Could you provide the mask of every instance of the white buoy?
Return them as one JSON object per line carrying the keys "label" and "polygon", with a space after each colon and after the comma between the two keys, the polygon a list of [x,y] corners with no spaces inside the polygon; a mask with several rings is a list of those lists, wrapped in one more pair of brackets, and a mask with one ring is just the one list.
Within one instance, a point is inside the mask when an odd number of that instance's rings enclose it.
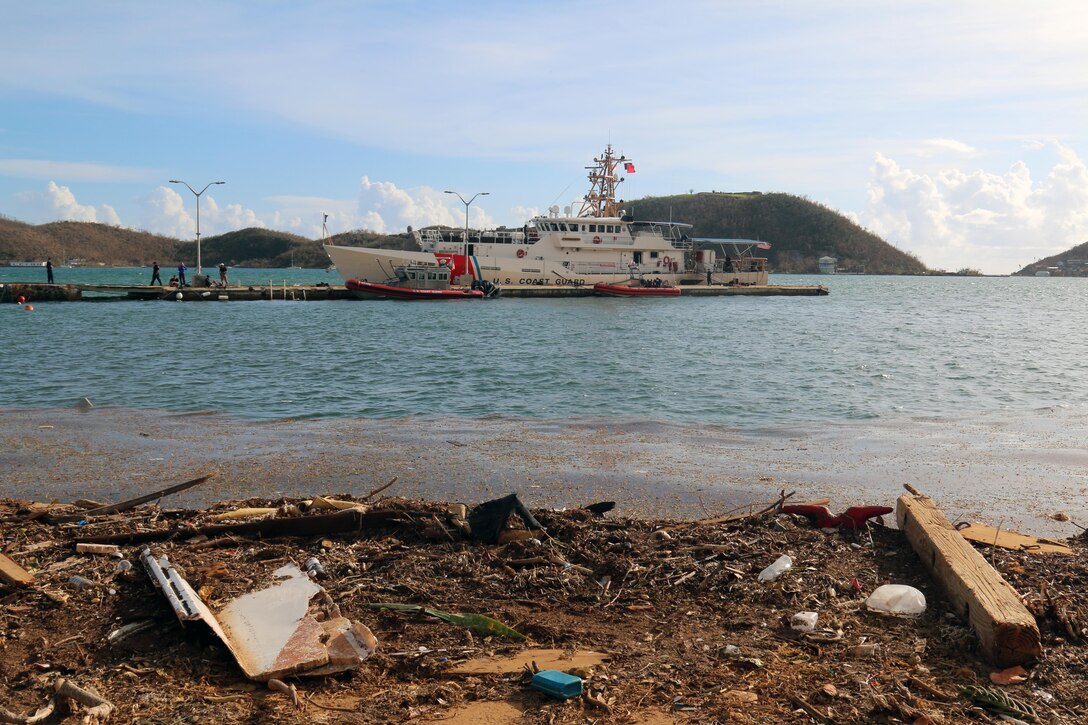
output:
{"label": "white buoy", "polygon": [[176,301],[182,301],[183,299],[183,295],[181,292],[177,292],[175,296]]}

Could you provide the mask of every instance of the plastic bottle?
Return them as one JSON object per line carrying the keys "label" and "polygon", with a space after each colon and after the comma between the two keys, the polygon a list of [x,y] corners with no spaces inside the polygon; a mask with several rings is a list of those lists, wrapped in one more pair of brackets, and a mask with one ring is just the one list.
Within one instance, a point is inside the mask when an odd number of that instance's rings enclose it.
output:
{"label": "plastic bottle", "polygon": [[312,557],[305,562],[304,567],[307,573],[312,577],[317,578],[325,575],[325,571],[319,560],[315,557]]}
{"label": "plastic bottle", "polygon": [[766,568],[758,575],[759,582],[768,582],[773,581],[786,571],[792,567],[792,559],[787,555],[782,555]]}
{"label": "plastic bottle", "polygon": [[69,578],[69,582],[81,588],[93,588],[96,586],[94,582],[86,578],[79,575],[74,575]]}
{"label": "plastic bottle", "polygon": [[919,590],[911,586],[898,584],[889,584],[878,587],[866,600],[865,605],[871,610],[892,614],[911,615],[920,615],[926,610],[926,602],[924,594]]}

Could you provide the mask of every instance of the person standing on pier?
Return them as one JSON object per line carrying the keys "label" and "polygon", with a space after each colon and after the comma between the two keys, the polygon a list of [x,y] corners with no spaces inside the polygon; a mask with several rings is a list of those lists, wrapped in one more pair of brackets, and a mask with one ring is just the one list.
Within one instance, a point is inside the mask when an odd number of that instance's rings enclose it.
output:
{"label": "person standing on pier", "polygon": [[153,275],[149,284],[149,286],[156,286],[154,285],[162,286],[162,281],[160,275],[160,268],[156,261],[153,264]]}
{"label": "person standing on pier", "polygon": [[54,278],[53,267],[52,263],[51,258],[47,260],[46,266],[47,276],[47,283],[52,284],[54,283]]}
{"label": "person standing on pier", "polygon": [[221,283],[224,288],[228,287],[228,282],[227,267],[224,262],[218,265],[219,274]]}
{"label": "person standing on pier", "polygon": [[183,261],[177,266],[178,273],[179,287],[184,287],[188,286],[185,275],[187,268]]}

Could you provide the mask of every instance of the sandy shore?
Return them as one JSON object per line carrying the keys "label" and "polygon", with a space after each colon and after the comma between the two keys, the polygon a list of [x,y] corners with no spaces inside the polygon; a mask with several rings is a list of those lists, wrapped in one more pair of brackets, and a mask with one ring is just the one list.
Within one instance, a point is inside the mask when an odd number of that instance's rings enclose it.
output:
{"label": "sandy shore", "polygon": [[220,473],[212,482],[170,498],[174,506],[204,506],[225,499],[343,493],[362,495],[397,475],[396,494],[406,497],[474,502],[516,491],[533,507],[563,507],[614,499],[623,515],[695,518],[774,498],[780,490],[796,491],[798,499],[830,497],[836,510],[855,504],[892,504],[908,482],[934,497],[952,519],[979,520],[1040,535],[1067,536],[1079,531],[1073,524],[1056,522],[1048,516],[1062,510],[1079,524],[1088,524],[1088,453],[1081,444],[1088,426],[1079,415],[1057,409],[1019,418],[962,421],[921,420],[736,431],[725,427],[595,419],[558,422],[520,419],[338,419],[253,421],[215,412],[190,414],[97,407],[85,412],[72,409],[7,410],[0,440],[0,467],[7,497],[67,501],[82,497],[116,502],[213,471]]}

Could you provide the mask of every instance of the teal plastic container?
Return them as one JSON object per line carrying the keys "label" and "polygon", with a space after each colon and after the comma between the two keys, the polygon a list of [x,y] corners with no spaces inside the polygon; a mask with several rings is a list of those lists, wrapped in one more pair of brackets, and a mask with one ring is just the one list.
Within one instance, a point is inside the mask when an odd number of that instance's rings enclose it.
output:
{"label": "teal plastic container", "polygon": [[556,670],[543,670],[534,675],[531,683],[532,687],[558,699],[565,699],[582,696],[582,679],[578,677]]}

